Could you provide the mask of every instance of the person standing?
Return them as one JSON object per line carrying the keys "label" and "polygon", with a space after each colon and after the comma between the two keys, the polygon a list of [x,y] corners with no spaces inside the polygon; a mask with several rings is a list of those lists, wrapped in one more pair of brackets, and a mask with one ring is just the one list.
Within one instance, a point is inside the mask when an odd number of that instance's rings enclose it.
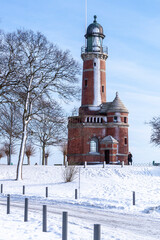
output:
{"label": "person standing", "polygon": [[132,155],[129,151],[128,158],[128,165],[132,165]]}

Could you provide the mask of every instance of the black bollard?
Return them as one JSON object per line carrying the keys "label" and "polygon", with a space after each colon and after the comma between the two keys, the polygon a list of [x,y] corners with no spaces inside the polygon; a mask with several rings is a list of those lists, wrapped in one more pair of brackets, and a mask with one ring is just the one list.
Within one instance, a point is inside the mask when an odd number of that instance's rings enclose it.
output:
{"label": "black bollard", "polygon": [[135,191],[133,191],[133,205],[135,205]]}
{"label": "black bollard", "polygon": [[24,215],[24,222],[27,222],[28,220],[28,198],[25,198],[25,202]]}
{"label": "black bollard", "polygon": [[48,187],[46,187],[46,199],[48,196]]}
{"label": "black bollard", "polygon": [[68,236],[68,212],[63,212],[62,215],[63,213],[62,222],[62,240],[67,240]]}
{"label": "black bollard", "polygon": [[76,188],[75,191],[75,199],[78,199],[78,192]]}
{"label": "black bollard", "polygon": [[8,194],[7,197],[7,214],[10,214],[10,194]]}
{"label": "black bollard", "polygon": [[1,184],[1,193],[3,193],[3,184]]}
{"label": "black bollard", "polygon": [[101,225],[99,224],[94,224],[94,240],[100,240],[101,239],[101,235],[100,237],[101,233]]}
{"label": "black bollard", "polygon": [[47,206],[45,205],[43,205],[43,223],[42,230],[43,232],[47,232]]}
{"label": "black bollard", "polygon": [[23,195],[25,195],[25,186],[23,184]]}

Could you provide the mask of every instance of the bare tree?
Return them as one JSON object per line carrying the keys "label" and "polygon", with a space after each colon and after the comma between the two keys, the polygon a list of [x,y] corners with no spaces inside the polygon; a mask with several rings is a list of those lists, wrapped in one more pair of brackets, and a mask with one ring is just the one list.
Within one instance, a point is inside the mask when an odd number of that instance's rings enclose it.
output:
{"label": "bare tree", "polygon": [[0,148],[0,161],[3,156],[4,158],[4,152],[3,148]]}
{"label": "bare tree", "polygon": [[45,165],[48,165],[48,157],[50,156],[50,152],[48,148],[47,151],[45,153]]}
{"label": "bare tree", "polygon": [[36,151],[35,152],[35,147],[31,144],[27,144],[29,145],[26,145],[25,153],[27,157],[28,163],[26,164],[30,165],[30,157],[33,156],[34,156]]}
{"label": "bare tree", "polygon": [[6,34],[2,31],[0,31],[0,103],[15,102],[15,98],[13,101],[13,98],[12,91],[16,91],[18,87],[20,82],[19,79],[16,79],[17,72],[19,71],[18,65],[17,64],[15,60],[16,60],[17,50],[14,43],[15,40],[13,34]]}
{"label": "bare tree", "polygon": [[48,102],[41,100],[38,105],[37,107],[39,108],[39,104],[41,105],[42,109],[38,114],[33,120],[30,125],[31,132],[34,139],[39,142],[41,147],[42,147],[42,165],[46,165],[46,161],[45,160],[47,155],[46,148],[48,146],[56,145],[63,141],[64,133],[66,130],[66,126],[65,122],[66,120],[63,115],[63,111],[61,107],[55,102],[57,101],[50,101]]}
{"label": "bare tree", "polygon": [[148,124],[152,127],[151,142],[155,144],[156,146],[160,146],[160,116],[158,117],[154,117]]}
{"label": "bare tree", "polygon": [[9,164],[10,158],[10,154],[15,154],[15,149],[13,145],[9,145],[11,144],[7,142],[5,142],[3,148],[2,148],[4,153],[7,157],[7,164],[9,165],[12,163]]}
{"label": "bare tree", "polygon": [[[69,51],[63,52],[56,46],[48,42],[46,38],[40,33],[35,33],[32,31],[27,31],[17,30],[19,31],[8,34],[4,34],[1,42],[0,40],[0,51],[3,53],[0,60],[1,78],[3,84],[4,80],[6,85],[8,78],[12,81],[6,87],[9,93],[4,96],[8,97],[12,101],[16,101],[19,106],[23,109],[23,130],[17,168],[17,174],[16,179],[22,179],[22,168],[27,137],[28,125],[31,119],[38,113],[37,108],[34,108],[37,103],[42,96],[48,101],[54,97],[60,96],[67,100],[77,96],[78,91],[75,84],[78,82],[77,74],[79,74],[80,69],[78,64],[70,55]],[[10,87],[16,83],[18,87],[16,88]],[[5,62],[3,65],[3,57]],[[4,91],[5,93],[5,88],[3,86]],[[4,46],[5,52],[3,49]]]}
{"label": "bare tree", "polygon": [[7,143],[9,144],[9,150],[8,161],[8,165],[12,164],[11,163],[11,153],[12,145],[14,145],[15,140],[20,139],[20,138],[22,131],[22,122],[19,120],[22,118],[22,114],[21,114],[19,109],[15,104],[11,103],[6,103],[4,104],[0,104],[0,136],[3,138],[7,139]]}

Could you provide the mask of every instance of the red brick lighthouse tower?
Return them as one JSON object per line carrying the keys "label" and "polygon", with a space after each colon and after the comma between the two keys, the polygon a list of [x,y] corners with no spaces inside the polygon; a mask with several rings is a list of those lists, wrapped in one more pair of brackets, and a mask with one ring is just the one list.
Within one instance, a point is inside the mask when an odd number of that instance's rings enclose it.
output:
{"label": "red brick lighthouse tower", "polygon": [[112,163],[117,163],[123,161],[127,164],[128,150],[128,111],[120,99],[117,92],[113,102],[106,102],[106,66],[105,62],[108,57],[108,53],[107,48],[103,46],[103,40],[105,36],[103,33],[103,29],[101,25],[97,23],[96,17],[95,15],[93,23],[88,26],[85,37],[87,41],[87,46],[82,48],[81,56],[83,61],[82,93],[82,99],[81,106],[79,109],[79,116],[69,117],[68,124],[68,159],[69,163],[82,163],[85,161],[93,163],[101,162],[105,161],[107,164]]}

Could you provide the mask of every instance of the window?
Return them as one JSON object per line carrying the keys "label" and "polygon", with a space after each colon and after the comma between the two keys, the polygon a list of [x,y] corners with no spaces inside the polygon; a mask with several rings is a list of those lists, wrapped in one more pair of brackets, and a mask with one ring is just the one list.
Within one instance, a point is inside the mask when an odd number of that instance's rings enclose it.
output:
{"label": "window", "polygon": [[96,63],[94,61],[94,66],[96,66]]}
{"label": "window", "polygon": [[102,84],[102,93],[104,93],[104,86]]}
{"label": "window", "polygon": [[98,152],[98,139],[96,138],[92,138],[90,142],[90,152],[93,153]]}
{"label": "window", "polygon": [[99,118],[97,118],[97,123],[99,123]]}
{"label": "window", "polygon": [[87,117],[87,123],[89,123],[89,117]]}
{"label": "window", "polygon": [[113,121],[116,122],[118,122],[118,117],[116,116],[115,115]]}
{"label": "window", "polygon": [[127,137],[125,137],[124,140],[124,144],[127,145]]}
{"label": "window", "polygon": [[85,85],[85,89],[88,85],[88,79],[85,79],[85,83],[84,81]]}
{"label": "window", "polygon": [[94,123],[96,123],[96,118],[94,118]]}
{"label": "window", "polygon": [[124,123],[127,123],[127,117],[124,117]]}

